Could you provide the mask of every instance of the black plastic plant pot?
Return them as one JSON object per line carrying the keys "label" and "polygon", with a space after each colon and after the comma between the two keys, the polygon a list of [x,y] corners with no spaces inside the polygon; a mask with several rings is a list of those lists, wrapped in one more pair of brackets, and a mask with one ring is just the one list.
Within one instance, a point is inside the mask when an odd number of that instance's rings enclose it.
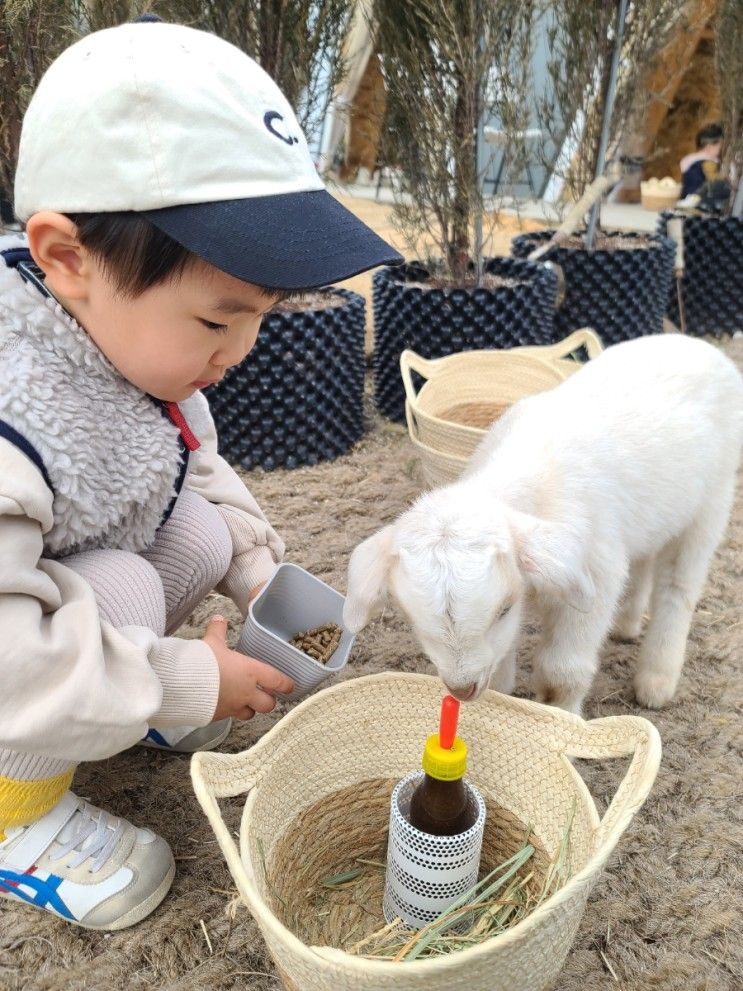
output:
{"label": "black plastic plant pot", "polygon": [[553,320],[557,284],[555,274],[547,267],[518,259],[498,257],[486,260],[483,271],[496,277],[501,284],[476,287],[438,287],[429,270],[418,262],[378,270],[373,277],[374,337],[373,367],[375,403],[384,415],[398,422],[404,422],[404,393],[399,364],[400,353],[408,347],[428,359],[475,349],[502,349],[522,345],[551,344],[555,339]]}
{"label": "black plastic plant pot", "polygon": [[[743,218],[683,216],[684,247],[684,274],[681,280],[681,291],[684,313],[684,329],[687,334],[699,336],[706,335],[722,336],[743,329]],[[668,299],[667,315],[681,329],[678,288],[674,279]],[[663,213],[659,221],[659,233],[666,234],[667,222],[674,213]]]}
{"label": "black plastic plant pot", "polygon": [[[565,298],[554,316],[559,339],[578,329],[588,326],[597,332],[605,345],[661,332],[673,275],[675,249],[672,240],[662,236],[610,231],[602,231],[602,238],[617,238],[617,243],[612,248],[601,248],[588,252],[578,247],[558,247],[546,257],[562,268],[565,281]],[[554,231],[548,230],[516,236],[511,244],[514,256],[524,258],[551,237]],[[574,235],[582,240],[582,233]]]}
{"label": "black plastic plant pot", "polygon": [[219,384],[205,390],[218,433],[220,452],[229,462],[250,469],[259,466],[268,471],[280,467],[291,468],[331,460],[348,451],[363,433],[365,298],[344,289],[334,288],[322,291],[332,305],[295,312],[273,312],[264,318],[255,347],[241,364],[231,369]]}

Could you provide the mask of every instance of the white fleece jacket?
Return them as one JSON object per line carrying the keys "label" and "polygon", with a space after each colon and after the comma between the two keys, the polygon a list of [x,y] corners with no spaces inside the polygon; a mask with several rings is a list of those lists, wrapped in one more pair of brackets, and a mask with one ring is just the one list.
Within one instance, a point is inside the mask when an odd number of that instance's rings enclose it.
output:
{"label": "white fleece jacket", "polygon": [[[0,417],[36,448],[49,475],[52,490],[33,461],[8,439],[0,442],[0,747],[75,761],[105,758],[128,747],[146,734],[148,726],[205,725],[214,716],[220,679],[214,653],[201,641],[158,636],[142,626],[116,629],[101,620],[91,586],[59,560],[71,552],[112,546],[138,552],[150,544],[172,496],[180,457],[178,431],[148,396],[123,379],[69,314],[0,262]],[[186,486],[216,504],[228,525],[235,549],[232,563],[220,588],[245,614],[250,590],[270,577],[283,554],[283,544],[238,476],[217,453],[217,437],[205,398],[198,393],[180,407],[202,446],[190,455]],[[24,244],[20,237],[0,238],[0,250]]]}

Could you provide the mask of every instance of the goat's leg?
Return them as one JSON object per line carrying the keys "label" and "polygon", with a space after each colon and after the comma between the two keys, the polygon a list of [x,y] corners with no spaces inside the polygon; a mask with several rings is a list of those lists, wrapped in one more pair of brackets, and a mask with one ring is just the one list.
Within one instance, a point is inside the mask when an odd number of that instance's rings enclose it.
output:
{"label": "goat's leg", "polygon": [[723,534],[732,504],[733,480],[711,503],[707,504],[697,518],[681,535],[670,542],[659,554],[651,603],[651,617],[640,652],[634,683],[636,698],[641,705],[650,708],[659,708],[667,704],[674,696],[684,663],[686,646],[692,615],[703,588],[712,556]]}
{"label": "goat's leg", "polygon": [[648,606],[652,589],[652,583],[655,560],[654,555],[633,562],[630,571],[627,591],[614,624],[612,635],[615,639],[623,641],[638,639],[642,630],[643,618]]}
{"label": "goat's leg", "polygon": [[598,663],[599,652],[609,630],[624,584],[625,568],[615,568],[604,575],[600,581],[596,581],[596,598],[589,613],[582,613],[566,605],[551,605],[542,609],[543,619],[542,638],[535,655],[533,673],[533,687],[538,701],[557,706],[580,715],[584,699],[590,688]]}

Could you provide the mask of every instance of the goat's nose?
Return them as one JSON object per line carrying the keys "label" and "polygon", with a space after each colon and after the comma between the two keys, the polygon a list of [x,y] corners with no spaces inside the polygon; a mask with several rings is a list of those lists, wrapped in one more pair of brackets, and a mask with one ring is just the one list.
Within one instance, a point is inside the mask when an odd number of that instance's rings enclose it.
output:
{"label": "goat's nose", "polygon": [[472,683],[462,687],[453,687],[446,685],[447,688],[452,695],[457,699],[461,701],[469,701],[475,694],[477,687],[477,683]]}

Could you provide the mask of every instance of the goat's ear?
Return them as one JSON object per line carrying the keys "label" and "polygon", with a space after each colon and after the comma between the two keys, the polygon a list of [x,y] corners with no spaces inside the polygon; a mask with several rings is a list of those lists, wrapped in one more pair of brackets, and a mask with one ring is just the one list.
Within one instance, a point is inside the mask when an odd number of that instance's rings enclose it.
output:
{"label": "goat's ear", "polygon": [[516,543],[519,565],[525,577],[535,588],[556,596],[579,612],[588,612],[592,607],[596,593],[595,585],[585,563],[585,548],[579,535],[566,526],[543,521],[525,514],[514,513],[512,521]]}
{"label": "goat's ear", "polygon": [[393,555],[392,548],[393,525],[384,528],[358,545],[352,553],[348,567],[347,594],[343,612],[343,622],[347,629],[354,634],[360,631],[381,608],[386,598],[388,578]]}

